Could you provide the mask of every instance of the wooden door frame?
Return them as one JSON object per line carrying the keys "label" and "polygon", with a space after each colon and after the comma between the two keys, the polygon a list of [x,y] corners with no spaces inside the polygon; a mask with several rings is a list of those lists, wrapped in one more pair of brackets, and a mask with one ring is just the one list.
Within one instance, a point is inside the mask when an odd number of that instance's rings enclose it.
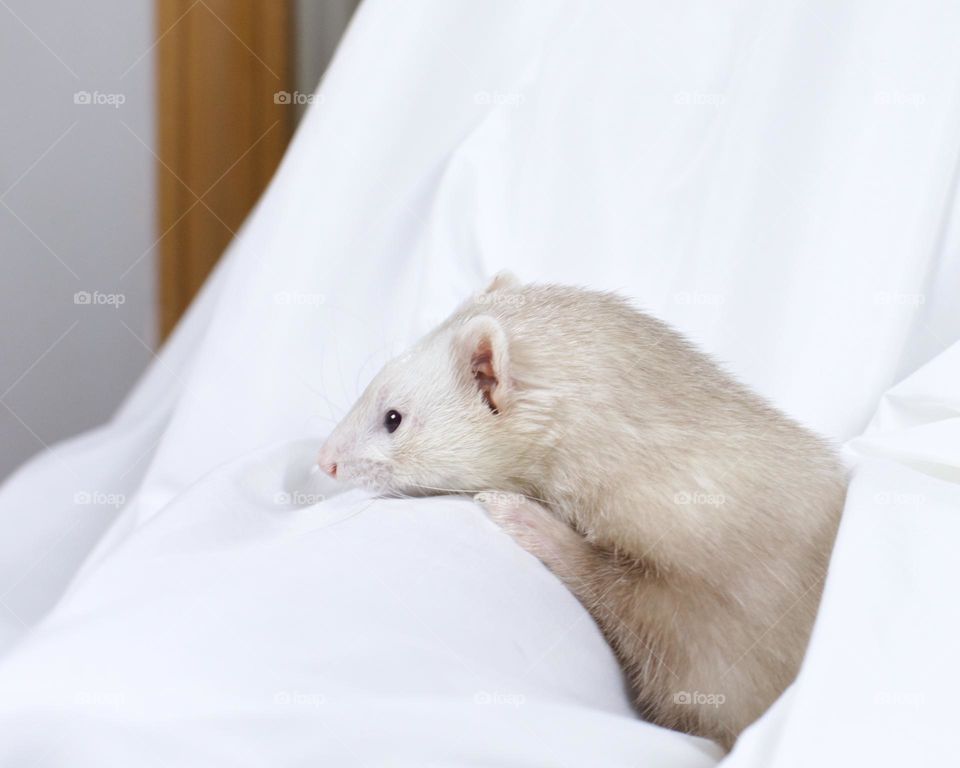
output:
{"label": "wooden door frame", "polygon": [[273,175],[292,134],[295,107],[282,94],[293,92],[294,62],[292,0],[155,0],[157,35],[156,53],[157,69],[158,306],[160,338],[167,337]]}

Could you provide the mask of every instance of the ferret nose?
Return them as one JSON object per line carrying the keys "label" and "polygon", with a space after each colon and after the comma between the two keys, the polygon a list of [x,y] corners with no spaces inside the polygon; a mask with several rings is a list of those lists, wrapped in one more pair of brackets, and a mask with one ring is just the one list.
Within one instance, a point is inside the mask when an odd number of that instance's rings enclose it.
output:
{"label": "ferret nose", "polygon": [[336,479],[337,475],[337,464],[331,456],[326,446],[324,446],[321,450],[317,458],[316,465],[331,477]]}

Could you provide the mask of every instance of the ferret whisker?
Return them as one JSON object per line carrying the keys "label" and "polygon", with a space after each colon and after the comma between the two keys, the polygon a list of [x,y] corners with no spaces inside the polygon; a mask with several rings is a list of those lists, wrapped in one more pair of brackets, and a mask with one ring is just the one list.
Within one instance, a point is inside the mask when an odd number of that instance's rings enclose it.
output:
{"label": "ferret whisker", "polygon": [[524,499],[537,501],[543,504],[551,503],[546,499],[519,492],[513,492],[494,489],[484,489],[480,490],[449,488],[419,484],[408,484],[422,490],[437,491],[450,494],[457,494],[475,496],[479,494],[494,494],[505,495],[520,497]]}

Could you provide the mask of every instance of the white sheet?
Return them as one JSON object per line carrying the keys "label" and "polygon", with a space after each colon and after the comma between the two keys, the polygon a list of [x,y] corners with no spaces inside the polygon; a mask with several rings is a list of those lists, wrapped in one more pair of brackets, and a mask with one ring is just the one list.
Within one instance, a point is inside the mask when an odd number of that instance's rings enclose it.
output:
{"label": "white sheet", "polygon": [[[368,3],[362,8],[274,183],[177,334],[112,423],[30,463],[0,491],[0,756],[4,764],[30,757],[37,765],[296,764],[323,757],[334,764],[708,765],[719,756],[710,745],[633,719],[610,653],[585,613],[540,565],[516,549],[466,500],[385,502],[350,493],[298,510],[277,494],[321,492],[301,484],[306,457],[384,359],[432,325],[490,273],[505,265],[527,279],[551,279],[625,291],[726,362],[738,376],[792,414],[840,441],[861,434],[884,391],[959,338],[960,232],[954,194],[960,133],[958,7],[946,2],[679,3]],[[796,686],[744,737],[729,761],[741,765],[890,764],[952,754],[949,694],[959,680],[950,652],[959,621],[943,587],[959,576],[947,544],[958,538],[956,346],[890,393],[850,456],[868,456],[854,480],[812,648]]]}

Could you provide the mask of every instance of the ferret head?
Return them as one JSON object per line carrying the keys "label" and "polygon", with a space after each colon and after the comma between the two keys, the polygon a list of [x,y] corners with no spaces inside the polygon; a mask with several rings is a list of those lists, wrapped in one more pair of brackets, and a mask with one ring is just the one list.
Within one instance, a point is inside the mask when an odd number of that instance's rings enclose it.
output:
{"label": "ferret head", "polygon": [[[322,447],[316,464],[339,480],[381,491],[415,495],[442,492],[474,492],[498,487],[504,491],[504,478],[516,477],[515,459],[523,431],[516,430],[523,417],[517,403],[508,336],[501,321],[492,314],[482,313],[482,303],[468,304],[410,350],[386,364]],[[500,275],[482,296],[514,284],[513,278]]]}

